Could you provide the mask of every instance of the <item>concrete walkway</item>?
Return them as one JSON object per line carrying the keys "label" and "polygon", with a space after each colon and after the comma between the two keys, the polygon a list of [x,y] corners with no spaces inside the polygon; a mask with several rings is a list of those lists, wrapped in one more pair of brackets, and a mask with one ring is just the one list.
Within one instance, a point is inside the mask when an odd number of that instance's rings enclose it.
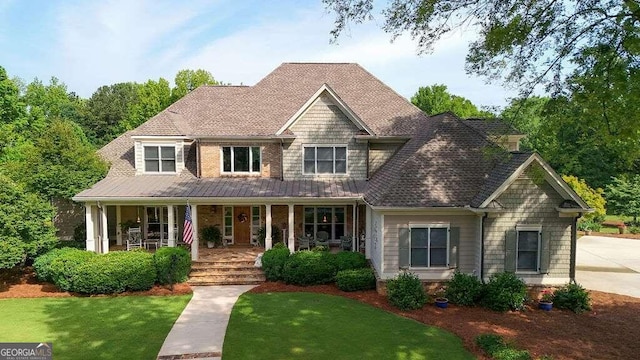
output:
{"label": "concrete walkway", "polygon": [[583,236],[577,240],[576,271],[576,281],[588,289],[596,290],[636,297],[640,297],[640,240],[594,236]]}
{"label": "concrete walkway", "polygon": [[193,297],[185,308],[167,336],[159,353],[158,357],[162,359],[170,359],[174,356],[192,354],[194,359],[220,359],[226,330],[232,308],[240,295],[254,287],[253,285],[226,285],[224,286],[199,286],[193,287]]}

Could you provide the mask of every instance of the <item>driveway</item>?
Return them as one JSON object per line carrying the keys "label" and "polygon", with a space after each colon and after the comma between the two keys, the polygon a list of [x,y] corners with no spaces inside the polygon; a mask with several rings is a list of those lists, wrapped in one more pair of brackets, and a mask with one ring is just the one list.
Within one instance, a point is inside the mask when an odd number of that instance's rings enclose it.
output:
{"label": "driveway", "polygon": [[640,298],[640,240],[594,236],[583,236],[577,240],[576,274],[576,281],[588,289],[626,295]]}

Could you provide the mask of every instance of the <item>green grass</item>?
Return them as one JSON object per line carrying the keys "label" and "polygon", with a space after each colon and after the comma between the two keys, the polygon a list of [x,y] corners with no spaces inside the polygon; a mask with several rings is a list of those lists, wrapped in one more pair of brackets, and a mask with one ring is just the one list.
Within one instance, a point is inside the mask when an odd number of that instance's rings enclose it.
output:
{"label": "green grass", "polygon": [[223,348],[224,360],[249,359],[267,360],[272,359],[395,359],[399,360],[428,359],[474,359],[463,347],[461,339],[446,331],[410,320],[343,297],[309,293],[265,293],[265,294],[243,294],[234,306],[226,334]]}
{"label": "green grass", "polygon": [[121,297],[12,299],[0,300],[0,342],[53,342],[54,359],[155,359],[166,336],[177,318],[190,299],[190,295],[185,296],[131,296]]}
{"label": "green grass", "polygon": [[628,216],[612,215],[606,215],[605,217],[605,221],[624,221],[624,222],[633,220],[633,218]]}

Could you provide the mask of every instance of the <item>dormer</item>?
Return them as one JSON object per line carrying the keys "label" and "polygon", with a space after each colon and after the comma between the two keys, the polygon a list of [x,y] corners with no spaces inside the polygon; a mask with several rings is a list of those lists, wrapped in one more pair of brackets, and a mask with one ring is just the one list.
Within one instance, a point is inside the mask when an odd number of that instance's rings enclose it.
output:
{"label": "dormer", "polygon": [[185,167],[185,153],[184,146],[192,141],[186,137],[166,136],[132,136],[134,143],[135,165],[136,175],[179,175]]}

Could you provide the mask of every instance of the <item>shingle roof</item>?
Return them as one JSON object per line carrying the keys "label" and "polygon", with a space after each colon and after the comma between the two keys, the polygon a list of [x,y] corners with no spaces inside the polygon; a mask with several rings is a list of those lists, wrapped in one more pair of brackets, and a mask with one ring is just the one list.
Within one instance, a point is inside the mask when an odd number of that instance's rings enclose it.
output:
{"label": "shingle roof", "polygon": [[398,207],[462,207],[470,205],[472,201],[499,160],[504,151],[481,136],[474,130],[452,114],[447,113],[434,116],[420,123],[418,134],[404,145],[389,162],[378,171],[370,181],[370,185],[365,195],[365,200],[375,206]]}
{"label": "shingle roof", "polygon": [[499,163],[489,174],[479,191],[471,202],[471,207],[478,207],[489,197],[524,163],[532,156],[532,153],[520,152],[511,152],[504,162]]}
{"label": "shingle roof", "polygon": [[510,135],[524,135],[516,129],[510,124],[500,119],[482,119],[470,118],[464,120],[466,124],[471,126],[480,132],[485,135],[493,136]]}
{"label": "shingle roof", "polygon": [[427,118],[425,114],[401,96],[357,64],[349,63],[284,63],[255,85],[248,87],[220,86],[203,86],[193,91],[141,126],[133,131],[133,135],[244,136],[264,136],[273,135],[325,84],[329,85],[335,92],[367,126],[378,135],[411,135],[415,130],[415,120]]}
{"label": "shingle roof", "polygon": [[74,197],[76,201],[98,198],[116,198],[120,199],[145,197],[152,198],[207,198],[211,197],[222,198],[242,198],[246,197],[267,198],[300,197],[313,198],[360,198],[367,187],[366,181],[346,180],[329,180],[325,181],[305,180],[282,181],[277,179],[265,178],[248,179],[244,178],[191,178],[175,176],[149,175],[141,175],[132,177],[109,177],[102,180],[89,189],[85,190]]}

